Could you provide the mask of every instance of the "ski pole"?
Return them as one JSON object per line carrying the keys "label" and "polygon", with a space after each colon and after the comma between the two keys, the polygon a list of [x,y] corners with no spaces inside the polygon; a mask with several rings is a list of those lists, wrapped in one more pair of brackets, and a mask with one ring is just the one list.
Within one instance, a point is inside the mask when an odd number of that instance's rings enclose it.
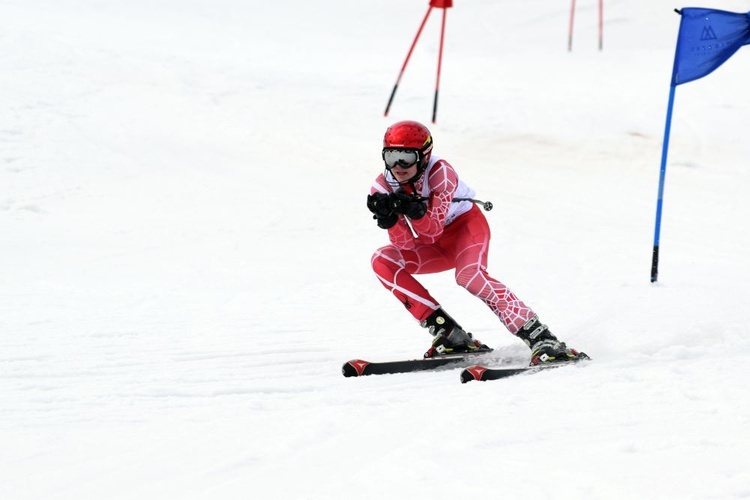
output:
{"label": "ski pole", "polygon": [[408,216],[404,215],[404,219],[407,225],[411,232],[412,236],[416,239],[419,237],[412,224],[411,220]]}
{"label": "ski pole", "polygon": [[469,198],[454,198],[453,197],[452,202],[456,202],[469,201],[481,205],[484,210],[488,211],[492,210],[494,206],[493,203],[488,201],[486,202],[481,201],[481,200]]}

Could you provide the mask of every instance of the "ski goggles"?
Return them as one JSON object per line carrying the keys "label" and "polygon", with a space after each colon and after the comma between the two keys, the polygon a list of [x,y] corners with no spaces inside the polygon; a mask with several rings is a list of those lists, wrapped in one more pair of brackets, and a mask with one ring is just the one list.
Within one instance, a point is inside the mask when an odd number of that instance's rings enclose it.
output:
{"label": "ski goggles", "polygon": [[419,153],[417,150],[397,149],[384,149],[382,152],[382,156],[385,163],[386,169],[390,170],[397,166],[404,168],[408,168],[416,164],[419,160]]}

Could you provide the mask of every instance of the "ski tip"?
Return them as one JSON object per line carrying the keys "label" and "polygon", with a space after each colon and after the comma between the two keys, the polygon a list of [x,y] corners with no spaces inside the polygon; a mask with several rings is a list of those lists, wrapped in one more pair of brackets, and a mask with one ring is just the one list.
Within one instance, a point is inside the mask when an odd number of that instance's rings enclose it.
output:
{"label": "ski tip", "polygon": [[368,361],[358,359],[347,361],[343,366],[342,371],[344,377],[356,377],[363,376],[366,366],[370,364]]}
{"label": "ski tip", "polygon": [[481,366],[475,365],[462,370],[460,377],[462,383],[466,383],[475,380],[479,381],[483,381],[483,375],[487,370],[487,368]]}

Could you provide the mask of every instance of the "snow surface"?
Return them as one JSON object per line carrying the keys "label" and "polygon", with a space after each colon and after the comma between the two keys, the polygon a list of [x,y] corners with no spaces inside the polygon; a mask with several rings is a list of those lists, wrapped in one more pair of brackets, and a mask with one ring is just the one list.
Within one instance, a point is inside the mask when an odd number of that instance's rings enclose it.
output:
{"label": "snow surface", "polygon": [[[742,49],[712,76],[677,88],[665,198],[659,283],[649,281],[661,142],[679,18],[673,7],[700,6],[747,12],[748,1],[703,1],[694,6],[657,0],[606,1],[604,51],[597,51],[596,0],[579,0],[573,53],[567,52],[568,2],[540,0],[457,0],[448,15],[437,125],[430,124],[439,151],[495,210],[487,214],[494,234],[489,272],[510,286],[564,340],[595,358],[589,365],[494,382],[459,384],[458,370],[345,380],[339,369],[348,359],[388,360],[422,356],[430,338],[377,282],[369,266],[370,255],[387,240],[364,208],[365,193],[381,169],[380,142],[386,126],[399,119],[431,120],[441,12],[433,13],[406,70],[389,117],[383,118],[385,104],[428,1],[3,0],[0,14],[0,499],[450,499],[459,498],[726,499],[750,497],[750,440],[748,288],[750,49]],[[453,316],[501,354],[522,363],[529,351],[447,273],[422,279]]]}

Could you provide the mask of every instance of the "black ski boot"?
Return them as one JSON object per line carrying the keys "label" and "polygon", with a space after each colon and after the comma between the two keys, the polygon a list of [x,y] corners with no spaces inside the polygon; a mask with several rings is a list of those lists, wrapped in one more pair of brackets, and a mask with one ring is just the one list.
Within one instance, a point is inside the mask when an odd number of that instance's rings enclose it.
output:
{"label": "black ski boot", "polygon": [[549,330],[548,327],[540,322],[536,315],[524,324],[522,328],[517,332],[517,336],[523,340],[531,349],[531,358],[530,365],[536,365],[570,361],[572,360],[589,359],[585,353],[580,353],[574,349],[568,348],[564,342],[560,342]]}
{"label": "black ski boot", "polygon": [[421,323],[421,326],[429,329],[430,334],[434,337],[432,345],[424,355],[425,358],[429,358],[442,355],[461,353],[471,353],[488,352],[492,350],[487,346],[477,340],[473,339],[472,333],[465,332],[457,322],[440,308],[439,308]]}

